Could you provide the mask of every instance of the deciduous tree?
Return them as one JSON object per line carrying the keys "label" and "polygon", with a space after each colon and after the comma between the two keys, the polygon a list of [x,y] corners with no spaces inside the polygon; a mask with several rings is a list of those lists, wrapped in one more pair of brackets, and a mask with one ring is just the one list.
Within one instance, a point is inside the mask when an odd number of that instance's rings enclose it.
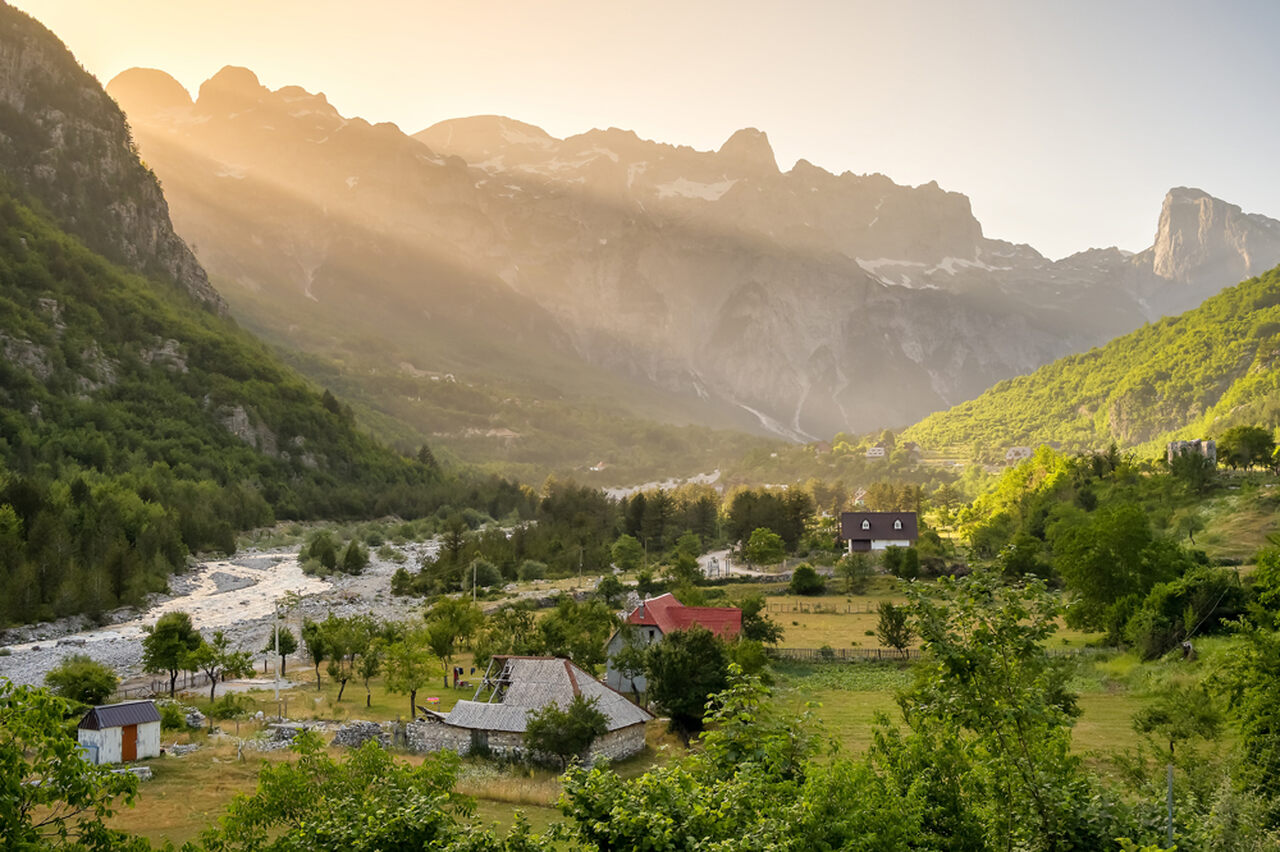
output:
{"label": "deciduous tree", "polygon": [[143,671],[155,673],[168,673],[170,677],[169,696],[174,697],[176,690],[176,680],[179,672],[186,669],[189,655],[202,643],[203,639],[193,626],[189,613],[174,611],[161,616],[155,625],[144,627],[145,636],[143,640]]}
{"label": "deciduous tree", "polygon": [[552,701],[540,709],[529,713],[527,717],[524,743],[531,752],[553,756],[563,768],[574,758],[585,753],[595,739],[608,732],[608,720],[597,707],[598,699],[575,695],[568,707],[562,708]]}
{"label": "deciduous tree", "polygon": [[65,719],[71,710],[66,701],[44,689],[13,685],[7,678],[0,678],[0,846],[15,850],[74,849],[81,850],[117,850],[150,849],[148,844],[106,827],[104,823],[113,813],[117,802],[131,804],[137,789],[137,778],[130,773],[114,774],[109,767],[92,765],[79,756],[77,742],[66,734]]}

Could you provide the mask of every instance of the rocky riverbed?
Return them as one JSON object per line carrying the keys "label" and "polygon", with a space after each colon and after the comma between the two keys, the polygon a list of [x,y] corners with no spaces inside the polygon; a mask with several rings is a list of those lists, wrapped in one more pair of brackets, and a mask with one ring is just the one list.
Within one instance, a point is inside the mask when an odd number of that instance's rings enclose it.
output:
{"label": "rocky riverbed", "polygon": [[389,578],[400,564],[412,567],[437,548],[435,542],[411,543],[396,550],[404,556],[403,564],[372,555],[369,567],[359,577],[335,574],[323,579],[302,573],[297,550],[246,551],[229,559],[201,562],[188,572],[171,577],[169,594],[155,597],[146,611],[120,610],[108,615],[109,625],[96,628],[80,617],[6,631],[0,638],[0,674],[19,684],[41,684],[46,673],[67,656],[82,653],[113,668],[125,679],[141,675],[143,628],[170,611],[185,611],[208,638],[218,629],[230,636],[233,646],[259,655],[271,630],[276,603],[296,592],[299,603],[284,618],[297,635],[302,618],[322,619],[330,612],[343,616],[368,612],[384,619],[402,619],[420,610],[421,601],[392,597]]}

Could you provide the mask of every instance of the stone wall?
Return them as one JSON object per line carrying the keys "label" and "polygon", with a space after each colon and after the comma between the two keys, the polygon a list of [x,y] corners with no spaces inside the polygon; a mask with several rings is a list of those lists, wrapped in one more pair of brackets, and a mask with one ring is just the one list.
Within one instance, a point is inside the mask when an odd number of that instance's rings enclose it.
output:
{"label": "stone wall", "polygon": [[[412,752],[423,753],[450,750],[464,756],[470,754],[476,741],[471,730],[453,726],[434,720],[421,720],[408,723],[405,727],[407,749]],[[645,725],[637,724],[604,735],[596,739],[589,752],[588,763],[603,757],[612,760],[624,759],[641,751],[645,745]],[[522,733],[490,731],[482,733],[491,756],[520,761],[526,757]]]}
{"label": "stone wall", "polygon": [[590,749],[590,763],[603,757],[614,761],[624,759],[640,752],[645,746],[645,725],[640,723],[610,732],[596,739]]}
{"label": "stone wall", "polygon": [[371,740],[375,740],[384,748],[390,747],[392,738],[390,732],[377,722],[358,720],[353,720],[339,727],[329,745],[356,748]]}

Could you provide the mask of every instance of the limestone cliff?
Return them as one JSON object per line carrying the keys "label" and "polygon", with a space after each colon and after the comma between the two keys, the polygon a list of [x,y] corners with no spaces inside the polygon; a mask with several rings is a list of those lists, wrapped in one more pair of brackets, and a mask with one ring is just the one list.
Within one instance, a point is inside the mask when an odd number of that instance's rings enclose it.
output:
{"label": "limestone cliff", "polygon": [[7,5],[0,5],[0,168],[15,186],[42,202],[63,228],[81,238],[90,248],[145,275],[160,276],[175,281],[199,301],[220,312],[226,309],[194,255],[172,229],[167,205],[156,177],[140,162],[123,113],[92,76],[86,72],[53,34],[33,19]]}

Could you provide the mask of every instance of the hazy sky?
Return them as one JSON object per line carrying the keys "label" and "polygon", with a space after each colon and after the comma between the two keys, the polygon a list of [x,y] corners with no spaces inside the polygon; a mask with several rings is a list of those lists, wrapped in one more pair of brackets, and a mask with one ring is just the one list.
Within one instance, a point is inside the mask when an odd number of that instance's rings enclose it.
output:
{"label": "hazy sky", "polygon": [[801,157],[832,171],[882,172],[901,184],[938,183],[969,196],[986,235],[1030,244],[1054,258],[1097,245],[1139,250],[1150,244],[1163,194],[1174,185],[1193,185],[1253,212],[1280,216],[1280,2],[1070,0],[756,2],[752,0],[504,0],[217,0],[18,0],[17,5],[50,27],[103,83],[132,65],[165,69],[192,91],[225,64],[249,66],[271,89],[293,84],[324,93],[343,114],[394,122],[410,134],[442,119],[496,112],[536,124],[559,137],[609,125],[635,130],[642,138],[715,149],[736,129],[752,125],[767,132],[784,170]]}

